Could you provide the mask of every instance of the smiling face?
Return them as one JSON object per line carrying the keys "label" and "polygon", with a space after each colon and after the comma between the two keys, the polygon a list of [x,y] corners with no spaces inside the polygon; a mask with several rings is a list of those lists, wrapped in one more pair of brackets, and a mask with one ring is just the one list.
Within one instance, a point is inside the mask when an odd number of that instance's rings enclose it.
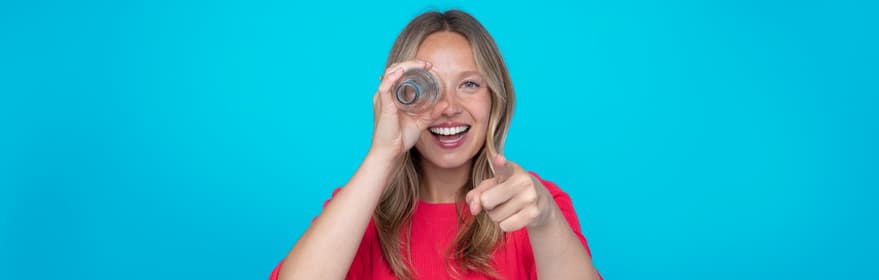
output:
{"label": "smiling face", "polygon": [[437,77],[443,91],[435,110],[442,110],[442,114],[430,124],[429,128],[422,132],[415,146],[426,162],[441,168],[456,168],[469,163],[474,156],[484,146],[491,107],[491,98],[488,86],[485,80],[480,74],[475,62],[472,49],[467,39],[458,33],[448,32],[437,32],[426,37],[417,50],[416,59],[427,61],[432,64],[431,72]]}

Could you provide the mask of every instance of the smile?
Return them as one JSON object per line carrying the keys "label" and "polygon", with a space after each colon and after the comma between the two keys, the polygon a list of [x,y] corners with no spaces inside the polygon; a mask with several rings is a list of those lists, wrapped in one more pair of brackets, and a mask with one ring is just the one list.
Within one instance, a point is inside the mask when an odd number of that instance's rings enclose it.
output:
{"label": "smile", "polygon": [[470,128],[470,125],[455,125],[453,126],[444,126],[432,127],[428,129],[433,136],[436,144],[442,148],[449,149],[453,149],[458,147],[462,145],[465,141],[465,137]]}

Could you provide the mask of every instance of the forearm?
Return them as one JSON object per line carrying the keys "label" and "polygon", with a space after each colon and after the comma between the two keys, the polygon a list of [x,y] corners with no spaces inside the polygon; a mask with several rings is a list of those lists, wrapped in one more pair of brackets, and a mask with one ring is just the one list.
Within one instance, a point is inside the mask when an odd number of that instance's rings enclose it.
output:
{"label": "forearm", "polygon": [[534,256],[539,279],[598,279],[597,273],[587,252],[577,236],[571,229],[561,212],[554,204],[549,222],[537,228],[529,228],[528,232]]}
{"label": "forearm", "polygon": [[287,256],[279,272],[279,279],[342,279],[346,274],[353,260],[367,226],[379,201],[381,195],[392,171],[392,160],[387,157],[368,155],[355,174],[343,188],[339,191],[302,236]]}

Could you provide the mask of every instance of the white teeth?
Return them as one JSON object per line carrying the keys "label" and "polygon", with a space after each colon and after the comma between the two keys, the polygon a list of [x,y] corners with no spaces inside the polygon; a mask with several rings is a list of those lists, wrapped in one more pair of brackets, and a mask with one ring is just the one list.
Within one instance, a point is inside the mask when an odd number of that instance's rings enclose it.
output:
{"label": "white teeth", "polygon": [[435,134],[446,135],[446,136],[458,134],[466,130],[470,126],[459,126],[455,127],[449,127],[438,128],[436,127],[428,129]]}

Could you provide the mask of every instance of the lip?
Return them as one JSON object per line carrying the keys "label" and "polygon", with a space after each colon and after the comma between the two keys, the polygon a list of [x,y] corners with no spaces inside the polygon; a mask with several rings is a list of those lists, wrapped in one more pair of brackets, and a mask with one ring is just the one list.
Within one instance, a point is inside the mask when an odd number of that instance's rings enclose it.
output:
{"label": "lip", "polygon": [[443,122],[438,124],[430,126],[428,127],[432,128],[447,128],[461,126],[470,126],[469,124],[458,122]]}
{"label": "lip", "polygon": [[470,131],[463,133],[463,135],[461,135],[459,139],[453,142],[446,142],[440,141],[440,137],[436,135],[431,134],[431,136],[436,144],[441,148],[444,149],[453,149],[457,148],[461,146],[466,142],[469,132]]}

